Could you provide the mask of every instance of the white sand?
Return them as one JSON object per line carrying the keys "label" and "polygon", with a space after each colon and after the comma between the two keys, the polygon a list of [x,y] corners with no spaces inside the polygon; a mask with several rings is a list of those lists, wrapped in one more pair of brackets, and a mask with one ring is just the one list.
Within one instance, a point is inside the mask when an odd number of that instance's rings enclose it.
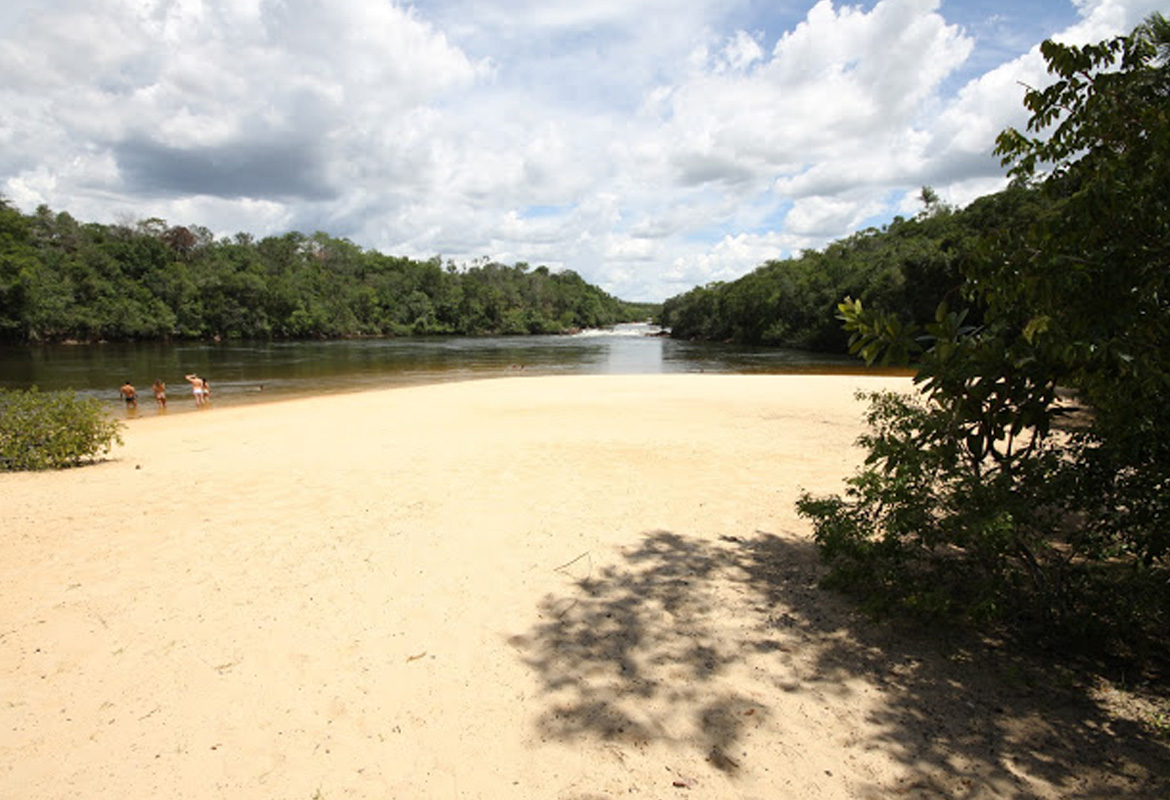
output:
{"label": "white sand", "polygon": [[792,510],[800,489],[836,491],[861,458],[852,442],[863,427],[855,387],[909,389],[899,377],[689,376],[522,378],[391,390],[134,420],[109,462],[65,472],[0,476],[0,798],[593,798],[618,796],[736,798],[1131,796],[1159,766],[1092,708],[1049,696],[987,664],[943,658],[926,643],[896,636],[821,589],[809,525]]}

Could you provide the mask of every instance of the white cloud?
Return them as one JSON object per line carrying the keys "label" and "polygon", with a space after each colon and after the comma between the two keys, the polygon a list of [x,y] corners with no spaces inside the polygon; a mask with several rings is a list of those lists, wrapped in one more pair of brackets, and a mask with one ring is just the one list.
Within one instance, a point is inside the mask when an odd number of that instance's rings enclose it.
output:
{"label": "white cloud", "polygon": [[681,292],[695,285],[705,285],[712,282],[733,280],[742,274],[742,264],[749,263],[759,265],[770,259],[776,258],[777,253],[800,249],[808,242],[801,237],[789,234],[768,233],[760,235],[748,234],[728,235],[704,252],[676,256],[664,274],[666,280]]}
{"label": "white cloud", "polygon": [[[620,296],[657,299],[714,280],[733,280],[764,261],[825,243],[902,210],[901,203],[928,183],[947,201],[962,203],[1002,184],[1002,172],[990,154],[997,131],[1023,120],[1020,82],[1044,80],[1037,48],[967,76],[972,63],[986,64],[1002,52],[955,20],[951,4],[935,0],[878,0],[866,7],[826,0],[809,4],[660,0],[423,0],[414,8],[388,0],[45,0],[9,3],[0,15],[0,190],[25,210],[42,202],[86,220],[158,216],[227,234],[325,230],[371,248],[410,256],[489,257],[571,268]],[[1084,0],[1065,7],[1066,29],[1047,32],[1081,43],[1128,30],[1159,5],[1158,0]],[[987,13],[1018,20],[1016,0],[989,0]]]}
{"label": "white cloud", "polygon": [[[1029,117],[1021,102],[1028,87],[1040,88],[1051,82],[1037,42],[1027,53],[997,67],[963,86],[953,101],[942,110],[933,126],[931,143],[926,152],[930,159],[939,165],[935,172],[948,183],[954,183],[947,201],[959,204],[967,203],[983,194],[1002,189],[1006,182],[1005,177],[989,175],[988,163],[995,163],[990,154],[997,134],[1009,126],[1023,130]],[[1119,0],[1081,0],[1077,4],[1083,17],[1080,21],[1061,32],[1054,32],[1053,38],[1066,43],[1080,45],[1101,40],[1131,30],[1156,9],[1157,2],[1142,0],[1123,2]]]}
{"label": "white cloud", "polygon": [[[5,69],[33,83],[39,99],[7,89],[25,103],[26,120],[16,126],[11,139],[27,146],[26,161],[42,164],[64,155],[76,158],[80,155],[37,149],[36,128],[50,128],[63,140],[88,145],[80,157],[103,157],[111,151],[121,163],[129,150],[139,151],[141,164],[130,166],[128,181],[147,168],[158,178],[139,188],[154,193],[168,182],[168,172],[204,171],[209,175],[198,193],[217,194],[213,161],[232,161],[227,152],[250,148],[256,155],[270,148],[300,159],[327,159],[322,151],[358,132],[370,134],[445,92],[466,87],[476,79],[477,66],[412,13],[389,4],[349,0],[324,5],[294,0],[257,5],[190,2],[149,6],[109,0],[102,2],[62,2],[25,19],[23,37],[6,39],[0,59]],[[273,194],[262,179],[254,184],[254,198]],[[226,196],[249,195],[229,180]],[[179,190],[191,190],[190,175],[178,178]],[[253,162],[245,157],[232,166],[245,169]],[[328,169],[309,170],[324,180]]]}
{"label": "white cloud", "polygon": [[803,235],[815,240],[831,238],[839,231],[856,229],[869,217],[881,210],[881,204],[873,200],[853,199],[845,196],[827,197],[814,196],[798,199],[786,218],[785,230],[796,235]]}
{"label": "white cloud", "polygon": [[1081,45],[1129,32],[1151,14],[1158,12],[1165,14],[1167,10],[1164,0],[1073,0],[1083,19],[1068,29],[1053,36],[1055,40],[1070,44]]}
{"label": "white cloud", "polygon": [[[816,192],[818,188],[797,189],[811,177],[853,185],[886,171],[884,161],[906,159],[899,149],[913,139],[922,103],[930,97],[944,77],[964,62],[972,43],[934,12],[938,0],[884,0],[868,13],[852,8],[837,10],[826,0],[811,8],[806,19],[777,42],[768,61],[750,61],[751,70],[731,72],[723,68],[729,59],[711,58],[705,69],[671,91],[668,118],[656,134],[683,184],[718,181],[734,184],[778,180],[777,186],[789,185],[795,192]],[[663,105],[665,91],[656,90],[654,105]]]}

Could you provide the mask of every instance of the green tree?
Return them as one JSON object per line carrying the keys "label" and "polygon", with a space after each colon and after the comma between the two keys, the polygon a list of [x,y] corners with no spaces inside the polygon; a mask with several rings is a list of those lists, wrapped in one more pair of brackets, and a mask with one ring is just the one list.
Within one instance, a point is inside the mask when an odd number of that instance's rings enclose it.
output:
{"label": "green tree", "polygon": [[[1000,203],[1011,215],[994,215],[964,265],[963,289],[921,326],[851,299],[839,305],[854,349],[869,361],[917,359],[921,400],[884,395],[872,398],[866,467],[850,480],[844,497],[802,497],[798,509],[814,521],[816,537],[838,583],[866,592],[874,602],[981,620],[1044,621],[1045,630],[1109,640],[1123,649],[1156,643],[1170,616],[1167,562],[1170,526],[1170,442],[1163,425],[1170,416],[1170,196],[1170,77],[1166,20],[1156,15],[1129,35],[1081,48],[1046,41],[1041,47],[1054,82],[1027,92],[1028,132],[1005,130],[996,147],[1017,184]],[[1073,427],[1065,389],[1073,391],[1085,417]]]}
{"label": "green tree", "polygon": [[0,196],[0,342],[20,341],[26,337],[30,297],[30,285],[39,267],[35,250],[30,240],[29,224],[25,217],[4,198]]}
{"label": "green tree", "polygon": [[1057,80],[1046,89],[1030,91],[1024,101],[1033,114],[1028,135],[1009,129],[999,137],[997,149],[1017,179],[1030,181],[1044,174],[1043,189],[1052,204],[1035,229],[1025,281],[1018,281],[999,264],[984,261],[974,278],[1000,287],[987,301],[993,312],[1014,307],[1026,309],[1023,333],[1054,366],[1059,380],[1076,387],[1095,417],[1092,431],[1080,440],[1083,490],[1099,494],[1106,502],[1094,510],[1104,536],[1138,555],[1145,563],[1164,558],[1170,548],[1170,439],[1164,429],[1170,414],[1170,130],[1170,22],[1156,14],[1131,35],[1078,49],[1047,42],[1042,49]]}
{"label": "green tree", "polygon": [[977,216],[947,207],[927,188],[922,191],[926,209],[914,219],[897,218],[883,229],[866,229],[829,245],[822,251],[808,251],[795,258],[770,261],[735,282],[709,284],[665,301],[659,320],[676,338],[724,340],[745,344],[782,346],[824,352],[845,352],[849,343],[836,318],[836,305],[845,294],[883,311],[913,318],[932,312],[935,305],[960,285],[959,258],[973,236]]}
{"label": "green tree", "polygon": [[207,228],[170,225],[159,217],[128,226],[87,225],[42,206],[26,217],[0,197],[0,342],[124,340],[182,338],[297,338],[378,335],[557,333],[569,329],[646,317],[648,306],[626,305],[570,272],[558,273],[520,263],[511,267],[481,259],[463,271],[437,257],[423,261],[365,251],[350,241],[319,232],[309,236],[296,232],[257,241],[244,232],[218,242]]}

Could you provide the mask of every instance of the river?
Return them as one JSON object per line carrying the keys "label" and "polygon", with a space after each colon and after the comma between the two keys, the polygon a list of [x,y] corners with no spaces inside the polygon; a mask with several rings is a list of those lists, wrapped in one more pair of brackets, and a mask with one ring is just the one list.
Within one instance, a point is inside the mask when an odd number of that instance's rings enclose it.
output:
{"label": "river", "polygon": [[680,341],[654,335],[657,329],[641,323],[563,336],[444,337],[332,340],[328,341],[47,345],[0,348],[0,388],[21,389],[36,386],[43,391],[69,389],[118,405],[118,388],[128,379],[137,387],[144,411],[154,409],[149,385],[158,377],[167,383],[173,409],[194,405],[184,375],[192,372],[208,379],[213,389],[213,405],[236,405],[328,393],[504,376],[584,374],[736,373],[859,373],[867,371],[858,359],[780,349]]}

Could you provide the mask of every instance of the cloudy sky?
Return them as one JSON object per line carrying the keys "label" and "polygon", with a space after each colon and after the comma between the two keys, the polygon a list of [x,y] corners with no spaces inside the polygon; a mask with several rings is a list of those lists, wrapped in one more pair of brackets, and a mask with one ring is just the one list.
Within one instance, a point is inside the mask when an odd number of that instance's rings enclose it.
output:
{"label": "cloudy sky", "polygon": [[219,235],[323,231],[384,253],[467,262],[479,258],[571,269],[624,299],[658,300],[715,280],[732,280],[771,258],[783,258],[917,210],[919,189],[926,184],[958,206],[1003,186],[1002,171],[991,152],[998,130],[1023,124],[1022,85],[1044,84],[1038,44],[1047,37],[1080,44],[1131,30],[1166,0],[656,0],[150,0],[4,0],[0,15],[0,194],[28,213],[42,203],[86,221],[127,223],[150,217],[209,228]]}

